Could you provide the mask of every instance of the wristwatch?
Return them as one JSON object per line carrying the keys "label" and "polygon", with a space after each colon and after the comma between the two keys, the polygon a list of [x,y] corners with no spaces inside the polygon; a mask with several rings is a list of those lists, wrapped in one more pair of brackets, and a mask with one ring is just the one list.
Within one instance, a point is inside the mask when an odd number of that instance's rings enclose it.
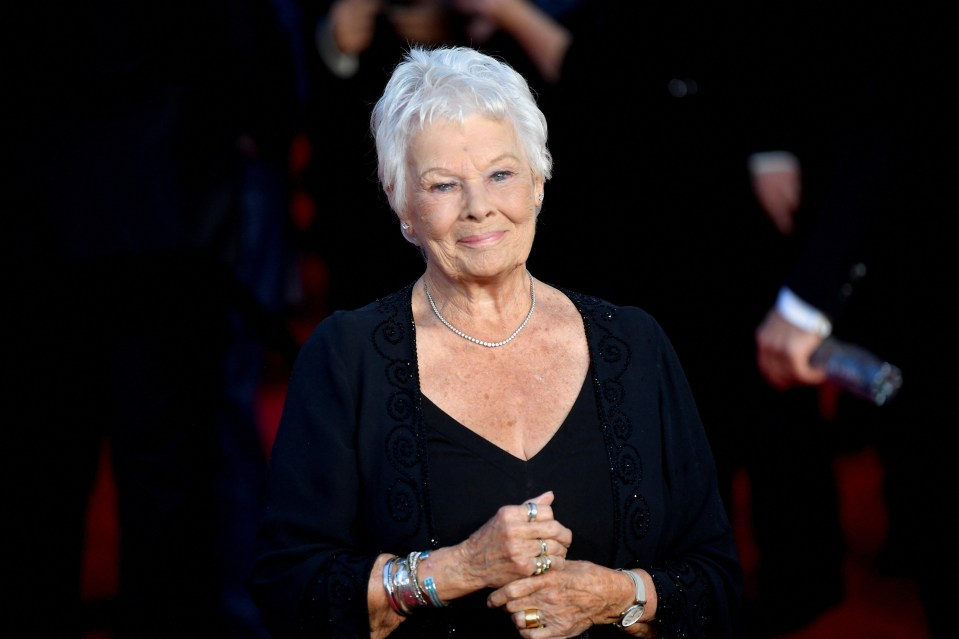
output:
{"label": "wristwatch", "polygon": [[635,588],[634,603],[623,612],[622,612],[618,621],[613,623],[616,627],[625,628],[630,626],[638,622],[644,613],[646,601],[645,585],[641,577],[633,571],[624,569],[617,569],[624,573],[632,579]]}

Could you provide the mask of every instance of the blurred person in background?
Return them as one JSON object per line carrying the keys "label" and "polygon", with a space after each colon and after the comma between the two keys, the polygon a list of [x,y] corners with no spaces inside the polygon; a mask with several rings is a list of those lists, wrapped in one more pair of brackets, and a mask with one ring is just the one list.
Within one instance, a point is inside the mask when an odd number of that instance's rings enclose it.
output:
{"label": "blurred person in background", "polygon": [[786,577],[810,574],[808,542],[802,535],[812,507],[820,518],[827,516],[810,489],[809,457],[794,454],[809,442],[833,454],[842,446],[875,446],[883,465],[883,489],[890,522],[877,566],[883,574],[915,578],[933,638],[955,637],[959,631],[951,608],[952,576],[959,568],[959,554],[945,516],[956,487],[951,448],[943,444],[942,418],[952,413],[952,366],[959,354],[949,315],[939,302],[954,286],[957,272],[951,244],[958,230],[955,213],[956,162],[955,92],[945,90],[947,78],[956,77],[956,59],[943,9],[921,3],[863,8],[795,7],[786,21],[779,10],[764,22],[767,47],[752,59],[766,64],[768,85],[761,88],[769,103],[754,102],[761,148],[789,153],[772,156],[772,166],[753,158],[757,196],[790,249],[776,299],[756,329],[757,364],[769,386],[785,398],[822,389],[824,372],[810,365],[810,356],[829,335],[862,346],[902,369],[903,389],[888,403],[877,406],[844,393],[829,410],[828,430],[777,430],[774,425],[755,439],[758,444],[773,442],[782,453],[770,460],[766,449],[758,445],[751,454],[759,549],[778,558],[763,575],[748,637],[767,637],[797,627],[783,624],[788,609],[823,587],[820,570],[812,571],[802,591],[772,587]]}
{"label": "blurred person in background", "polygon": [[[243,557],[219,552],[229,540],[223,532],[242,522],[242,513],[225,506],[220,488],[237,500],[248,487],[221,483],[239,458],[226,454],[250,419],[223,427],[228,373],[233,338],[228,319],[251,295],[239,273],[240,192],[265,194],[243,175],[253,156],[271,168],[281,163],[289,131],[290,71],[283,45],[261,47],[274,20],[273,8],[253,1],[193,6],[181,2],[18,5],[11,13],[11,84],[7,99],[17,112],[6,135],[14,161],[3,190],[8,229],[4,236],[8,330],[4,340],[5,406],[18,424],[4,448],[4,468],[10,514],[2,523],[7,541],[2,562],[13,593],[4,601],[3,628],[5,636],[79,637],[85,630],[105,628],[120,638],[228,636],[223,605],[232,570],[244,574]],[[104,619],[88,619],[80,593],[85,514],[104,440],[108,443],[117,499],[120,539],[118,592]]]}

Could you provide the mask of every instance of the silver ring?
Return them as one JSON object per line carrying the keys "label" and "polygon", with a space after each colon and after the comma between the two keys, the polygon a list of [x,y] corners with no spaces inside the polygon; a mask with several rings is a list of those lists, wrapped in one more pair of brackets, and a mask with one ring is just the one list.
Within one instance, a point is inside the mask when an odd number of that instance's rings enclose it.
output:
{"label": "silver ring", "polygon": [[531,502],[527,502],[527,507],[528,511],[527,516],[528,521],[531,522],[535,521],[538,513],[538,509],[537,504]]}
{"label": "silver ring", "polygon": [[540,555],[542,556],[546,556],[547,554],[547,547],[546,543],[543,539],[539,539],[540,547],[541,551]]}

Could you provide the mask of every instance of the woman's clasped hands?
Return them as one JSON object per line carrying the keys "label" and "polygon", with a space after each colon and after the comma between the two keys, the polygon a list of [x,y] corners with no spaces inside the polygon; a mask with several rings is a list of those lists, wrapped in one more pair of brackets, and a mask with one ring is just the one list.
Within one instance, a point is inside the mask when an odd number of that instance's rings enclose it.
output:
{"label": "woman's clasped hands", "polygon": [[[555,495],[549,491],[521,505],[504,506],[482,527],[470,536],[464,548],[474,557],[471,564],[483,571],[487,585],[497,589],[486,599],[490,608],[501,608],[509,614],[523,637],[564,637],[575,636],[595,623],[603,623],[589,615],[607,607],[605,599],[595,594],[596,580],[590,574],[596,567],[587,562],[566,560],[567,552],[572,540],[572,532],[555,519],[552,505]],[[619,611],[609,612],[614,617]]]}
{"label": "woman's clasped hands", "polygon": [[494,516],[468,538],[461,548],[464,556],[463,568],[474,572],[475,579],[482,582],[486,587],[499,588],[517,580],[545,574],[552,570],[562,569],[565,565],[567,551],[572,541],[572,531],[555,520],[551,505],[555,495],[550,491],[532,499],[521,505],[512,505],[501,507]]}

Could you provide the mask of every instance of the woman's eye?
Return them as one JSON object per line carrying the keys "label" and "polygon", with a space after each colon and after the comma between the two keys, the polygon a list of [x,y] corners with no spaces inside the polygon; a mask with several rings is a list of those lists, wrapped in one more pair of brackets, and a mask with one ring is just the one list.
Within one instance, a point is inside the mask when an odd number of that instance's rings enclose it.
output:
{"label": "woman's eye", "polygon": [[451,191],[455,186],[451,183],[442,183],[440,184],[435,184],[432,188],[432,190],[440,192],[447,192]]}
{"label": "woman's eye", "polygon": [[513,171],[496,171],[492,176],[493,181],[502,181],[507,179],[513,175]]}

